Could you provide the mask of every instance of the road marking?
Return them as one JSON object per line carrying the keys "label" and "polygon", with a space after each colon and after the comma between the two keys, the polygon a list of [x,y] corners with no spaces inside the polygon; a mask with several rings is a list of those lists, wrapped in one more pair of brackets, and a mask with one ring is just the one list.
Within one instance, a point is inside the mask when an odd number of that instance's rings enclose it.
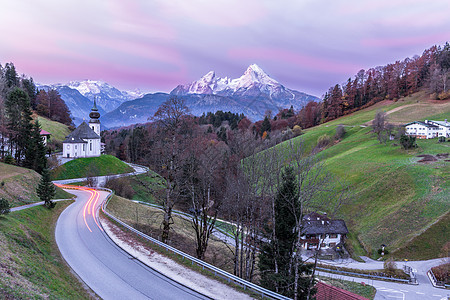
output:
{"label": "road marking", "polygon": [[425,293],[420,292],[416,292],[416,294],[419,294],[424,295]]}
{"label": "road marking", "polygon": [[442,297],[442,295],[438,295],[434,294],[432,296],[438,297]]}
{"label": "road marking", "polygon": [[410,292],[406,290],[401,290],[399,291],[406,292]]}

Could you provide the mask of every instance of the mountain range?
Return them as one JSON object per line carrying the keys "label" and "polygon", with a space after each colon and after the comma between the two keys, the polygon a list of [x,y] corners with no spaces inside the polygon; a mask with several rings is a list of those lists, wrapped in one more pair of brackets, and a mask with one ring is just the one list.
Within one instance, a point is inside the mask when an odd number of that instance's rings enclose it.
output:
{"label": "mountain range", "polygon": [[144,94],[138,90],[132,91],[121,91],[105,82],[90,80],[84,80],[82,81],[72,81],[66,84],[56,83],[58,84],[44,85],[38,85],[38,88],[47,90],[54,89],[58,91],[68,107],[74,119],[74,124],[79,125],[86,117],[87,119],[95,98],[101,116],[117,108],[121,104],[127,101],[142,97]]}
{"label": "mountain range", "polygon": [[153,116],[160,104],[174,96],[183,98],[191,114],[198,116],[206,112],[229,111],[236,113],[242,113],[254,121],[262,119],[267,110],[277,113],[280,109],[292,107],[297,110],[301,109],[309,101],[321,101],[317,97],[298,91],[288,89],[265,73],[257,64],[251,64],[241,77],[233,79],[217,77],[214,71],[209,72],[199,79],[188,84],[179,85],[169,93],[149,93],[144,95],[138,90],[133,92],[121,91],[104,82],[88,80],[84,81],[72,81],[65,85],[61,84],[50,85],[44,87],[57,89],[68,106],[75,120],[75,124],[79,124],[89,114],[94,98],[97,99],[102,125],[108,128],[127,126],[132,124],[148,122],[149,117]]}

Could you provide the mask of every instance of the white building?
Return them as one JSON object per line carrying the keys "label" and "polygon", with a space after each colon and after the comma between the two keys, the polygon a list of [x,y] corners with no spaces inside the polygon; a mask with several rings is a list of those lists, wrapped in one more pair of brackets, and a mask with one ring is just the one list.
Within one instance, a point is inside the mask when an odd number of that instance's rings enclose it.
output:
{"label": "white building", "polygon": [[308,250],[321,248],[321,250],[334,249],[338,246],[344,244],[344,239],[348,233],[348,230],[344,221],[345,220],[332,220],[325,216],[314,212],[306,215],[303,220],[303,232],[301,239],[302,247]]}
{"label": "white building", "polygon": [[450,138],[450,123],[449,123],[446,118],[444,121],[440,121],[428,120],[428,123],[430,123],[439,127],[438,131],[438,135],[439,137],[444,136],[442,137]]}
{"label": "white building", "polygon": [[429,139],[434,138],[439,136],[439,132],[443,130],[438,126],[431,122],[437,122],[435,121],[431,121],[425,120],[424,122],[420,121],[416,121],[406,124],[405,127],[406,135],[413,136],[414,136],[419,139]]}
{"label": "white building", "polygon": [[63,157],[66,158],[93,157],[97,157],[101,155],[100,121],[99,120],[100,115],[96,106],[96,103],[94,99],[94,105],[89,115],[90,118],[89,125],[85,122],[81,123],[63,142]]}

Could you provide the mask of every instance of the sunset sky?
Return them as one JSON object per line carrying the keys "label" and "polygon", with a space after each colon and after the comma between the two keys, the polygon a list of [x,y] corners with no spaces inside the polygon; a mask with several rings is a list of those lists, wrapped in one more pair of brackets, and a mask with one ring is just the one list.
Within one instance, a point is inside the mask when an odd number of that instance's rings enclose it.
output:
{"label": "sunset sky", "polygon": [[385,64],[421,53],[433,45],[441,45],[450,40],[450,6],[448,0],[395,0],[357,1],[289,0],[284,1],[246,0],[88,0],[0,0],[0,63],[13,62],[20,73],[30,75],[39,83],[55,83],[86,79],[103,80],[121,89],[140,89],[147,92],[168,92],[178,85],[196,80],[213,69],[219,77],[239,77],[249,64],[256,63],[272,77],[287,87],[320,96],[332,85],[343,82],[360,70]]}

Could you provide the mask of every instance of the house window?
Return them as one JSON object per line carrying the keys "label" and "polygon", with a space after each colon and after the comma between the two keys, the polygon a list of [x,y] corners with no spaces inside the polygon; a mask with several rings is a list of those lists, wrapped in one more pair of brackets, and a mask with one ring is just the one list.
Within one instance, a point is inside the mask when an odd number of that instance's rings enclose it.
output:
{"label": "house window", "polygon": [[77,145],[75,145],[75,149],[77,149]]}
{"label": "house window", "polygon": [[329,237],[332,238],[337,238],[337,234],[329,234]]}

